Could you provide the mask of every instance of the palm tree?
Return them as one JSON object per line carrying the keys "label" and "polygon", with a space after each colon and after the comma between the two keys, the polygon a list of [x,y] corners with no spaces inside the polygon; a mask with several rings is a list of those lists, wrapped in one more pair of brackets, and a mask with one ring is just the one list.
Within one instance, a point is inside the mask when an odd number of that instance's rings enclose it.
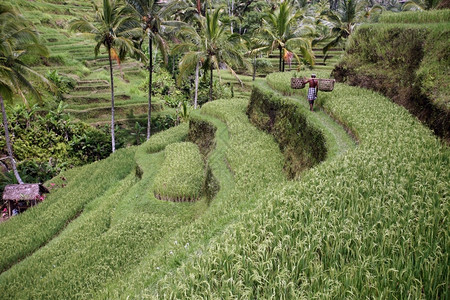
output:
{"label": "palm tree", "polygon": [[334,38],[323,49],[323,54],[327,53],[329,49],[343,44],[361,22],[372,13],[382,10],[380,5],[376,5],[371,8],[366,10],[367,5],[364,0],[342,0],[337,10],[337,11],[328,10],[323,12],[322,15],[326,21],[320,21],[323,23],[332,27],[332,34]]}
{"label": "palm tree", "polygon": [[27,105],[27,102],[22,89],[26,89],[39,100],[42,100],[40,93],[34,87],[27,77],[31,77],[40,81],[51,87],[53,86],[46,78],[26,66],[22,61],[23,56],[29,53],[33,53],[44,56],[48,55],[48,51],[46,47],[40,44],[37,33],[32,30],[26,20],[22,18],[10,7],[0,4],[0,104],[2,112],[3,123],[7,150],[14,174],[19,184],[24,184],[17,170],[13,154],[12,145],[9,133],[7,117],[4,104],[4,100],[11,100],[14,94],[19,94]]}
{"label": "palm tree", "polygon": [[176,0],[168,3],[158,0],[125,0],[135,11],[141,18],[141,27],[148,37],[148,47],[149,65],[148,69],[149,73],[148,94],[148,111],[147,134],[147,141],[150,137],[151,133],[151,113],[152,91],[153,56],[153,43],[161,51],[165,64],[167,64],[168,45],[164,37],[164,34],[170,32],[175,27],[180,26],[185,23],[174,21],[169,21],[165,20],[169,15],[179,4]]}
{"label": "palm tree", "polygon": [[[296,55],[294,50],[299,49],[303,57],[308,63],[313,64],[314,62],[314,56],[312,52],[311,41],[309,34],[313,32],[313,30],[310,26],[304,25],[298,26],[298,22],[303,18],[303,12],[300,10],[295,11],[290,4],[288,0],[280,4],[279,8],[274,11],[270,11],[263,19],[266,25],[261,30],[262,33],[269,36],[270,45],[267,50],[270,53],[276,49],[279,49],[279,71],[284,71],[284,63],[283,56],[290,52],[294,54],[294,56],[300,65],[300,58]],[[307,35],[304,33],[305,29],[308,29]]]}
{"label": "palm tree", "polygon": [[71,30],[83,32],[93,36],[97,43],[94,49],[95,56],[97,57],[100,51],[101,46],[105,47],[108,54],[110,75],[111,95],[111,126],[112,152],[115,152],[115,144],[114,95],[114,84],[112,60],[115,59],[119,63],[128,54],[139,55],[143,57],[141,52],[134,46],[133,39],[141,37],[141,31],[137,28],[139,25],[133,15],[133,11],[127,6],[120,3],[120,1],[112,0],[103,0],[103,6],[101,11],[94,3],[95,15],[95,22],[92,23],[85,19],[74,20],[70,25]]}
{"label": "palm tree", "polygon": [[180,77],[184,76],[195,67],[195,92],[194,107],[197,107],[196,100],[198,88],[198,80],[199,68],[203,67],[206,71],[210,71],[209,101],[212,101],[213,81],[213,70],[215,69],[219,72],[220,63],[226,67],[237,79],[242,86],[242,83],[232,67],[235,65],[246,65],[240,50],[243,44],[240,36],[226,31],[226,27],[222,25],[219,19],[222,8],[219,8],[211,13],[207,12],[204,18],[199,15],[199,27],[198,32],[195,28],[188,26],[183,27],[178,33],[185,41],[174,47],[174,53],[184,53],[180,63]]}

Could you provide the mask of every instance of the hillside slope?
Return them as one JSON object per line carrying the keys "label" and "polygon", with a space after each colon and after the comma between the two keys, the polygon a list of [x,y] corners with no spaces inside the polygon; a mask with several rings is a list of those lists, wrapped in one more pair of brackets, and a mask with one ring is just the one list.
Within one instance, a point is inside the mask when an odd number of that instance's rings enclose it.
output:
{"label": "hillside slope", "polygon": [[[284,159],[274,139],[251,126],[245,113],[248,102],[244,99],[228,99],[209,103],[195,116],[215,126],[215,147],[208,157],[208,163],[220,189],[212,201],[204,198],[196,203],[173,203],[154,199],[152,182],[164,160],[164,146],[187,138],[187,126],[179,126],[157,135],[141,146],[119,151],[107,160],[70,171],[51,181],[58,187],[43,204],[0,226],[0,234],[5,237],[12,232],[21,232],[30,240],[16,239],[1,244],[1,253],[16,253],[15,257],[2,257],[3,271],[0,275],[0,288],[4,299],[70,299],[175,298],[198,297],[224,298],[229,297],[266,298],[271,296],[293,298],[407,298],[446,298],[448,294],[448,225],[450,178],[450,150],[442,145],[432,134],[405,111],[379,95],[367,91],[338,84],[335,91],[321,96],[324,107],[357,135],[360,143],[356,148],[343,145],[346,151],[334,150],[327,160],[306,171],[295,181],[288,181],[283,171]],[[51,207],[58,207],[62,211],[71,202],[80,204],[66,220],[61,212],[52,212]],[[107,185],[94,178],[108,170],[118,175],[109,179]],[[339,135],[327,134],[327,147],[337,147]],[[285,101],[279,94],[266,88],[262,90],[275,101]],[[60,230],[46,233],[54,219],[59,221]],[[323,112],[309,113],[303,102],[298,107],[312,118]],[[16,285],[25,275],[28,284],[17,290]],[[30,230],[37,230],[35,236],[25,235]]]}
{"label": "hillside slope", "polygon": [[394,14],[382,16],[379,23],[373,24],[367,24],[358,28],[346,50],[346,53],[342,60],[335,68],[333,72],[334,77],[349,84],[364,87],[380,92],[390,98],[396,103],[405,107],[427,125],[439,136],[449,141],[450,137],[450,49],[449,45],[450,35],[450,10],[422,12]]}

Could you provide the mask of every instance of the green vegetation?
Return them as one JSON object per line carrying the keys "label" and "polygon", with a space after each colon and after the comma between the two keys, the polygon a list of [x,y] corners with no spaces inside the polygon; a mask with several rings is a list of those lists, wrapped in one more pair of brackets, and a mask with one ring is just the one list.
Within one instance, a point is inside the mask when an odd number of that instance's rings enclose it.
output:
{"label": "green vegetation", "polygon": [[[448,78],[449,74],[450,54],[448,46],[448,38],[450,34],[449,23],[423,23],[427,20],[438,21],[442,15],[448,15],[448,10],[436,12],[421,12],[402,14],[398,17],[387,17],[388,23],[364,25],[355,33],[344,57],[334,70],[333,75],[339,80],[378,91],[391,98],[394,102],[404,106],[412,113],[427,124],[438,135],[445,139],[449,139],[450,99]],[[402,23],[391,23],[397,21]]]}
{"label": "green vegetation", "polygon": [[[259,204],[216,238],[214,243],[204,250],[202,255],[186,261],[175,274],[168,274],[143,294],[149,296],[166,295],[170,297],[227,297],[266,298],[274,294],[281,298],[350,298],[359,299],[367,297],[388,298],[446,298],[448,291],[446,287],[448,258],[446,242],[448,238],[448,219],[449,207],[444,195],[449,188],[448,170],[450,151],[431,135],[429,131],[403,110],[379,95],[357,88],[338,86],[335,93],[328,94],[324,106],[343,122],[357,132],[361,142],[360,146],[305,173],[301,181],[280,185],[271,185],[270,192],[262,192],[256,199]],[[206,280],[203,274],[209,274]]]}
{"label": "green vegetation", "polygon": [[[15,133],[11,140],[13,144],[13,151],[17,159],[21,162],[18,166],[19,171],[23,176],[24,182],[44,182],[55,176],[63,169],[88,163],[105,158],[110,154],[111,150],[109,143],[110,139],[105,133],[84,123],[75,123],[69,122],[69,115],[63,111],[64,107],[61,102],[57,108],[44,115],[36,105],[29,110],[24,106],[18,106],[9,114],[10,130]],[[6,145],[2,127],[0,138],[0,148],[4,149]],[[6,178],[4,183],[12,183]]]}
{"label": "green vegetation", "polygon": [[[55,178],[46,184],[51,188],[51,193],[43,203],[26,213],[10,220],[0,227],[1,234],[12,238],[5,239],[1,246],[0,268],[2,272],[12,265],[22,260],[48,242],[64,229],[68,222],[77,217],[90,202],[99,197],[103,197],[106,192],[129,174],[133,167],[133,157],[134,149],[128,149],[119,152],[107,159],[76,169],[61,173],[61,176]],[[15,233],[11,236],[11,232]]]}
{"label": "green vegetation", "polygon": [[392,23],[396,24],[401,23],[405,23],[409,24],[414,23],[418,24],[429,23],[444,23],[449,22],[450,18],[450,9],[443,10],[435,10],[415,12],[411,11],[412,12],[392,13],[384,13],[379,16],[378,22],[383,23]]}
{"label": "green vegetation", "polygon": [[[220,62],[227,61],[221,43],[204,45],[210,61],[193,54],[180,88],[174,86],[182,55],[172,55],[166,71],[160,71],[165,54],[152,50],[152,39],[135,39],[136,45],[149,43],[151,72],[161,76],[144,81],[146,71],[138,61],[123,61],[112,66],[104,53],[94,60],[86,50],[93,48],[92,42],[65,30],[73,19],[85,15],[90,19],[92,8],[84,3],[68,0],[64,3],[16,0],[51,44],[52,59],[32,55],[26,59],[59,86],[68,111],[100,127],[109,120],[109,71],[116,73],[117,107],[123,114],[115,125],[126,127],[131,143],[140,144],[148,119],[141,107],[149,104],[162,109],[152,116],[165,128],[180,121],[190,121],[155,134],[141,145],[120,149],[105,159],[65,171],[44,184],[52,190],[42,203],[0,224],[0,290],[2,299],[186,299],[194,298],[217,299],[445,299],[449,298],[449,234],[450,148],[404,109],[375,92],[338,83],[332,93],[319,92],[314,112],[308,110],[305,90],[291,90],[291,76],[306,77],[315,72],[319,78],[329,77],[329,72],[322,70],[273,73],[266,80],[243,75],[237,83],[234,73],[220,70]],[[434,106],[445,109],[446,81],[439,63],[448,61],[447,23],[428,24],[382,23],[362,26],[352,36],[346,56],[335,71],[336,75],[354,76],[383,88],[382,81],[394,79],[397,86],[388,86],[390,91],[397,87],[403,98],[418,92],[435,98]],[[197,7],[195,1],[182,1],[174,13],[174,19],[190,21],[192,34],[202,30],[190,17],[205,21],[212,36],[200,39],[211,43],[213,36],[241,42],[244,27],[253,39],[267,9],[277,11],[279,3],[228,1],[228,9],[206,9],[207,0]],[[340,20],[326,24],[322,18],[329,5],[332,10],[340,3],[333,1],[312,4],[291,2],[293,12],[304,11],[304,20],[294,23],[291,33],[311,40],[317,49],[338,37],[329,32],[349,33],[359,24]],[[81,135],[71,149],[59,132],[54,134],[58,145],[46,144],[49,154],[25,142],[23,148],[49,160],[58,155],[75,152],[84,159],[84,145],[88,151],[98,150]],[[39,119],[68,133],[74,128],[64,111],[63,102],[57,110],[49,99],[44,110],[34,108]],[[35,129],[39,144],[53,140],[37,134],[42,131],[51,132],[48,128],[39,129],[37,120],[25,125],[30,110],[18,110],[17,122],[10,124],[30,134]],[[198,103],[210,96],[210,83],[216,86],[215,96],[223,99],[208,102],[194,111],[185,100],[198,80]],[[355,2],[347,3],[353,16],[370,10],[353,11]],[[150,103],[141,87],[150,85],[149,94],[154,100]],[[252,10],[253,26],[246,19],[248,6]],[[161,201],[157,197],[174,200],[197,200],[193,202]],[[279,57],[269,57],[270,63],[278,67]],[[147,26],[147,16],[134,20]],[[57,71],[49,73],[42,63],[48,64]],[[169,47],[175,35],[164,36]],[[156,33],[175,33],[160,27]],[[68,84],[72,79],[77,83],[73,90]],[[428,32],[440,49],[434,48]],[[345,130],[357,139],[357,146]],[[331,49],[337,56],[341,49]],[[239,65],[229,64],[229,71]],[[142,27],[131,29],[142,33]]]}
{"label": "green vegetation", "polygon": [[304,169],[308,169],[324,160],[327,155],[324,134],[308,121],[305,111],[302,111],[297,103],[291,100],[285,99],[278,96],[259,85],[255,85],[253,89],[247,111],[250,120],[256,127],[273,135],[285,157],[285,163],[284,168],[290,178],[298,177]]}
{"label": "green vegetation", "polygon": [[155,178],[153,189],[157,198],[162,200],[177,201],[197,201],[202,195],[203,188],[205,183],[205,166],[197,144],[186,142],[183,143],[175,143],[166,147],[165,152],[165,159],[158,174]]}

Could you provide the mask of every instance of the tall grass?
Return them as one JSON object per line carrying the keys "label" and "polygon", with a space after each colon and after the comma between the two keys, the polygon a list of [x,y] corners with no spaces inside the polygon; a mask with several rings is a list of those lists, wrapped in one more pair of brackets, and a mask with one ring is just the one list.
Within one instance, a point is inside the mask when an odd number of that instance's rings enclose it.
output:
{"label": "tall grass", "polygon": [[[46,183],[48,187],[53,187],[50,194],[43,203],[0,225],[0,235],[6,237],[0,245],[0,270],[3,271],[26,257],[45,244],[62,230],[74,218],[81,212],[87,204],[102,196],[106,191],[128,175],[133,168],[133,161],[134,149],[126,149],[113,154],[107,159],[79,168],[62,173],[58,178]],[[90,178],[89,182],[85,178]]]}
{"label": "tall grass", "polygon": [[[128,176],[114,184],[87,205],[80,216],[74,220],[56,237],[43,247],[30,256],[0,275],[0,285],[3,299],[23,299],[28,298],[49,299],[91,298],[94,292],[118,276],[134,268],[147,251],[156,245],[162,237],[184,224],[188,224],[205,210],[205,202],[187,205],[183,203],[171,203],[158,200],[153,197],[153,191],[149,188],[153,183],[153,179],[164,159],[164,152],[148,153],[154,137],[158,148],[172,140],[180,141],[187,133],[187,126],[180,126],[154,136],[136,151],[136,159],[133,154],[136,148],[131,148],[125,161],[122,157],[122,163],[127,163]],[[121,166],[101,165],[97,163],[92,165],[98,173],[108,177],[109,171]],[[95,186],[92,168],[90,173],[80,173],[86,185]],[[141,169],[140,176],[133,169],[135,165],[131,160],[135,160]],[[17,290],[17,284],[27,277],[27,284]],[[68,193],[72,187],[67,186],[61,193]],[[85,187],[86,193],[91,190]],[[184,134],[180,134],[184,129]]]}
{"label": "tall grass", "polygon": [[262,298],[319,299],[348,298],[352,299],[375,298],[385,299],[398,298],[431,299],[448,297],[448,216],[449,211],[448,194],[450,187],[450,150],[444,146],[425,128],[406,112],[379,95],[357,88],[338,86],[334,93],[329,94],[324,105],[360,135],[360,146],[307,172],[302,181],[275,186],[257,198],[258,207],[248,212],[221,235],[199,256],[187,261],[173,274],[168,274],[151,289],[146,290],[148,297],[158,295],[170,298],[191,297],[224,298]]}
{"label": "tall grass", "polygon": [[390,12],[381,14],[378,21],[381,23],[417,23],[421,24],[432,23],[450,22],[450,9],[446,9],[442,10],[414,11],[407,11],[398,13],[394,13]]}
{"label": "tall grass", "polygon": [[194,201],[199,199],[202,195],[206,177],[205,166],[201,154],[197,145],[189,142],[173,143],[166,147],[165,152],[165,159],[158,174],[155,178],[153,187],[156,197],[162,199],[172,201]]}

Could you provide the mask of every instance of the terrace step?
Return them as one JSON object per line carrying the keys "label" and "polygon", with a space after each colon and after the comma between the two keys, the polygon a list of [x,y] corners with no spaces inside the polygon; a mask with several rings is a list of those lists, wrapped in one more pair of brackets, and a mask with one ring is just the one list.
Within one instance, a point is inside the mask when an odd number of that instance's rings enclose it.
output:
{"label": "terrace step", "polygon": [[87,85],[96,84],[109,85],[109,82],[106,80],[81,80],[77,82],[77,85]]}
{"label": "terrace step", "polygon": [[110,89],[109,85],[107,85],[101,84],[103,85],[79,85],[76,87],[74,89],[75,92],[88,91],[104,91]]}

